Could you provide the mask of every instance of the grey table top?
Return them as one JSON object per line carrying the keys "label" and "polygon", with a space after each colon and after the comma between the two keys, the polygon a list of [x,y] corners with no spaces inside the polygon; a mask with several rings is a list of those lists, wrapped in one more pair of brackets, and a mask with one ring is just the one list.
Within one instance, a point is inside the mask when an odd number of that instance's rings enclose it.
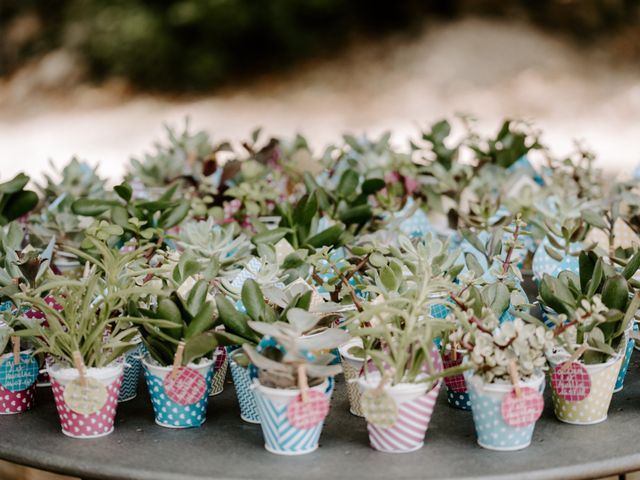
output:
{"label": "grey table top", "polygon": [[640,422],[640,377],[637,353],[624,390],[615,395],[607,422],[592,426],[574,426],[561,423],[555,419],[548,396],[544,414],[537,424],[531,447],[521,451],[500,453],[486,450],[477,445],[471,413],[449,408],[442,390],[423,448],[417,452],[406,454],[387,454],[376,452],[369,447],[365,421],[349,414],[343,380],[339,377],[331,412],[321,437],[319,451],[299,457],[281,457],[264,451],[260,426],[244,423],[240,418],[233,385],[227,382],[224,394],[213,398],[208,410],[208,420],[201,428],[186,430],[169,430],[155,425],[151,406],[142,381],[137,399],[119,406],[115,432],[101,439],[83,440],[67,438],[61,433],[50,389],[39,389],[37,410],[20,415],[0,416],[0,458],[17,463],[55,472],[91,479],[187,480],[204,479],[290,479],[365,478],[369,480],[394,478],[425,479],[577,479],[603,476],[640,469],[640,443],[638,433]]}

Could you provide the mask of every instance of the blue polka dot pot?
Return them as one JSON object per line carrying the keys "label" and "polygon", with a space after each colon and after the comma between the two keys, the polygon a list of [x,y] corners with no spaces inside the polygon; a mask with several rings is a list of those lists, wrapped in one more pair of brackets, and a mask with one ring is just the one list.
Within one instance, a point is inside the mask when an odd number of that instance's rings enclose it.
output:
{"label": "blue polka dot pot", "polygon": [[189,367],[196,371],[205,378],[206,388],[200,400],[190,405],[181,405],[171,400],[167,395],[164,388],[164,378],[172,372],[172,366],[164,367],[156,365],[146,356],[142,361],[145,379],[147,384],[157,424],[164,427],[177,429],[198,427],[205,423],[209,397],[208,392],[210,390],[213,376],[213,360],[204,359],[198,364],[190,364]]}
{"label": "blue polka dot pot", "polygon": [[139,380],[142,367],[141,359],[146,353],[142,343],[140,343],[125,354],[123,383],[122,383],[119,395],[118,402],[124,402],[129,401],[135,398],[137,394]]}
{"label": "blue polka dot pot", "polygon": [[466,411],[471,411],[471,401],[468,393],[464,392],[464,393],[455,392],[447,388],[447,402],[451,407]]}
{"label": "blue polka dot pot", "polygon": [[[479,377],[467,372],[465,376],[467,383],[468,390],[477,437],[478,444],[483,448],[500,451],[510,451],[524,449],[530,445],[536,423],[523,427],[514,427],[507,424],[502,417],[501,407],[503,398],[512,391],[513,387],[509,384],[487,384]],[[541,374],[529,382],[521,382],[520,387],[529,387],[543,392],[545,377]]]}
{"label": "blue polka dot pot", "polygon": [[260,418],[257,407],[248,368],[240,366],[233,358],[240,352],[229,353],[229,363],[232,377],[240,410],[240,415],[243,420],[249,423],[260,424]]}
{"label": "blue polka dot pot", "polygon": [[[313,427],[305,429],[296,428],[289,422],[287,411],[290,402],[299,395],[299,389],[276,389],[261,385],[258,380],[254,379],[253,387],[265,443],[265,449],[271,453],[288,456],[301,455],[313,452],[317,449],[324,422],[320,423]],[[333,378],[315,387],[311,390],[323,391],[329,400],[333,389]]]}
{"label": "blue polka dot pot", "polygon": [[[635,341],[631,336],[629,331],[624,358],[615,384],[614,393],[622,390],[623,388],[626,375],[634,349]],[[638,332],[638,325],[633,322],[632,329],[634,332]]]}

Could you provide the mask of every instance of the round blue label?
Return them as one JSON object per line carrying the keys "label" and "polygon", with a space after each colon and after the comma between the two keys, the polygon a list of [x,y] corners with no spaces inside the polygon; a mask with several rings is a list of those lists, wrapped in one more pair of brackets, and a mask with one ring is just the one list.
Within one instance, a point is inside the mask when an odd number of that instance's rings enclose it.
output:
{"label": "round blue label", "polygon": [[0,366],[0,383],[5,389],[13,392],[25,390],[32,386],[36,380],[39,372],[39,365],[36,359],[30,355],[25,353],[20,354],[21,361],[16,365],[13,355],[9,356]]}

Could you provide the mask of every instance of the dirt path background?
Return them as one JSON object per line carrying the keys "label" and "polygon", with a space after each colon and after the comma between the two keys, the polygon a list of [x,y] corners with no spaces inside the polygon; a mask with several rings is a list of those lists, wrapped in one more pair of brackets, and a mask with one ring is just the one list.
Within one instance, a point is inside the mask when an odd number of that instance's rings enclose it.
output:
{"label": "dirt path background", "polygon": [[265,125],[268,132],[287,135],[300,131],[309,137],[316,148],[334,139],[343,131],[376,133],[389,128],[395,130],[394,140],[401,141],[429,121],[461,111],[479,117],[482,130],[494,130],[503,116],[522,116],[533,120],[546,133],[544,138],[559,154],[568,151],[574,138],[583,138],[598,152],[601,164],[609,170],[630,170],[640,159],[637,143],[640,133],[640,70],[613,65],[601,52],[578,50],[527,25],[476,19],[469,19],[440,26],[429,26],[424,33],[411,39],[387,39],[376,44],[357,47],[341,53],[337,58],[307,66],[274,79],[262,79],[249,86],[195,99],[172,100],[144,95],[121,97],[111,89],[102,91],[86,87],[75,88],[57,97],[29,93],[34,75],[4,85],[0,90],[0,174],[3,178],[24,169],[35,175],[47,166],[48,158],[60,164],[75,154],[100,165],[101,173],[111,176],[119,174],[130,155],[143,153],[162,133],[162,122],[178,125],[189,115],[193,126],[209,129],[215,139],[246,136],[256,125]]}

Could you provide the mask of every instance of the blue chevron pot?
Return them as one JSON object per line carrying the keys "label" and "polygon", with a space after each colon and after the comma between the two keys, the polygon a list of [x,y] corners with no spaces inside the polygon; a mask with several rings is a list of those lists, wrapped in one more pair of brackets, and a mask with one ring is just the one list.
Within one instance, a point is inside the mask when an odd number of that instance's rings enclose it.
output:
{"label": "blue chevron pot", "polygon": [[139,344],[130,350],[125,354],[124,371],[123,379],[118,399],[118,402],[124,402],[129,401],[135,398],[137,394],[139,379],[142,368],[141,360],[146,352],[146,350],[141,342]]}
{"label": "blue chevron pot", "polygon": [[631,335],[632,331],[638,332],[638,325],[634,322],[630,327],[627,333],[627,342],[624,356],[623,360],[617,379],[614,390],[614,393],[623,390],[624,382],[634,348],[635,342]]}
{"label": "blue chevron pot", "polygon": [[[289,403],[301,393],[298,389],[278,389],[262,386],[256,378],[253,384],[256,403],[261,421],[262,430],[265,441],[265,450],[275,454],[290,456],[306,454],[315,451],[318,447],[318,443],[324,422],[308,429],[298,429],[289,422],[287,415]],[[321,384],[310,389],[320,391],[330,398],[333,388],[333,381],[327,380]]]}
{"label": "blue chevron pot", "polygon": [[196,403],[189,405],[181,405],[171,400],[164,391],[164,378],[171,373],[172,367],[159,366],[150,362],[150,358],[146,357],[142,361],[146,381],[155,416],[155,423],[164,427],[176,429],[199,427],[205,422],[209,397],[207,393],[211,387],[213,375],[213,361],[208,359],[198,364],[189,364],[189,367],[196,371],[205,378],[207,388],[200,399]]}
{"label": "blue chevron pot", "polygon": [[229,353],[229,363],[232,377],[240,409],[240,415],[243,420],[249,423],[260,424],[260,418],[257,407],[254,392],[252,388],[251,380],[248,369],[237,364],[234,358],[236,352]]}

